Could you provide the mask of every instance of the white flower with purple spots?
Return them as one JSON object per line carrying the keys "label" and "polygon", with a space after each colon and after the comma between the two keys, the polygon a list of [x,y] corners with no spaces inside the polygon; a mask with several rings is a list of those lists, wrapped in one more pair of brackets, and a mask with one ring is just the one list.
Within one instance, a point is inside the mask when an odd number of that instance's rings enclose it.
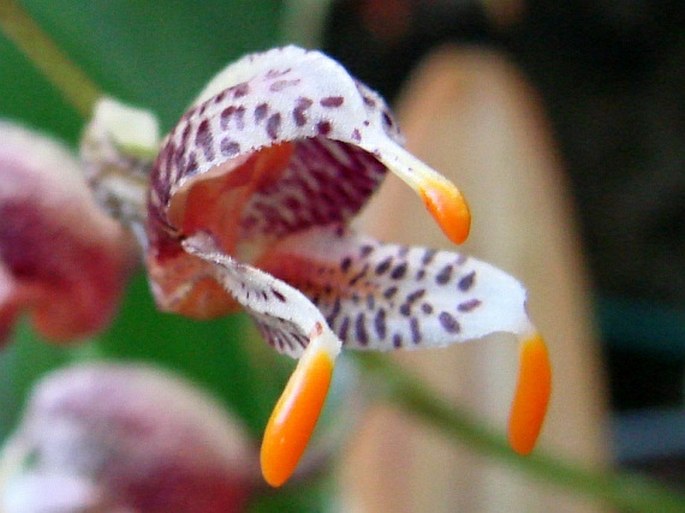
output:
{"label": "white flower with purple spots", "polygon": [[267,426],[262,449],[262,466],[265,479],[275,487],[286,481],[295,468],[311,434],[324,401],[337,355],[343,347],[368,350],[437,347],[479,338],[494,332],[511,332],[521,341],[521,372],[510,424],[510,439],[517,452],[531,451],[543,420],[550,388],[550,372],[546,349],[525,311],[526,291],[515,279],[487,264],[457,253],[382,243],[353,232],[348,225],[390,170],[417,192],[448,237],[458,243],[467,237],[470,221],[468,207],[456,187],[403,149],[401,135],[383,99],[352,78],[339,64],[318,52],[288,47],[246,57],[230,66],[211,82],[163,142],[152,169],[148,200],[146,261],[156,301],[161,309],[204,319],[244,308],[254,319],[266,339],[277,351],[301,359]]}

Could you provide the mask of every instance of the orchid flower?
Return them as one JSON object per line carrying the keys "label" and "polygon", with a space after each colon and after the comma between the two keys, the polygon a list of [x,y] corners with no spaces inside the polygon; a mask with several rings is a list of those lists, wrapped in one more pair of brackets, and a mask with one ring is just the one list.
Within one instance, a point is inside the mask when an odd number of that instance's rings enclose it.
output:
{"label": "orchid flower", "polygon": [[0,463],[0,511],[6,513],[79,511],[155,513],[224,513],[244,511],[247,500],[259,484],[259,471],[256,464],[256,451],[242,425],[211,397],[173,374],[143,365],[101,363],[73,366],[49,374],[34,387],[20,424],[3,451]]}
{"label": "orchid flower", "polygon": [[65,341],[90,335],[106,326],[114,314],[126,280],[135,261],[135,246],[130,236],[118,223],[103,212],[93,198],[78,161],[65,147],[49,138],[7,122],[0,123],[0,343],[7,338],[17,317],[25,311],[30,313],[37,331],[49,339]]}
{"label": "orchid flower", "polygon": [[512,332],[520,342],[520,373],[510,419],[510,442],[517,453],[531,452],[541,427],[550,391],[551,373],[545,344],[525,312],[526,291],[514,278],[484,262],[457,253],[382,243],[354,232],[348,225],[390,170],[415,190],[446,235],[457,244],[467,237],[470,221],[468,207],[457,187],[402,148],[399,130],[382,98],[349,75],[338,63],[318,52],[288,47],[245,57],[218,74],[165,139],[152,169],[148,201],[146,263],[157,304],[164,310],[199,318],[211,318],[242,308],[250,314],[268,342],[279,352],[300,359],[267,424],[261,450],[262,473],[272,486],[282,485],[293,473],[311,435],[324,402],[336,360],[342,348],[381,351],[438,347],[483,337],[494,332]]}

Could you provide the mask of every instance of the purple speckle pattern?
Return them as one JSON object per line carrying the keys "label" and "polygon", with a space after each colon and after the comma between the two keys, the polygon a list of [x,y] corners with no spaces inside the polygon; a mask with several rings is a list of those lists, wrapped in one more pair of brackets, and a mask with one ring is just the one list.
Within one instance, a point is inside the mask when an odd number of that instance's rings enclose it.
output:
{"label": "purple speckle pattern", "polygon": [[[385,171],[384,167],[375,159],[367,153],[350,145],[320,138],[302,140],[297,145],[289,166],[279,181],[256,191],[244,209],[240,222],[240,237],[245,240],[257,234],[281,236],[317,225],[346,221],[355,215],[376,188]],[[360,168],[369,172],[359,172]]]}
{"label": "purple speckle pattern", "polygon": [[[158,302],[169,305],[168,295],[186,293],[192,286],[187,275],[174,275],[173,263],[192,254],[205,261],[189,279],[212,277],[252,316],[268,341],[278,350],[297,358],[309,341],[313,321],[330,326],[348,348],[383,350],[440,346],[480,337],[493,331],[519,332],[526,327],[525,292],[515,280],[486,264],[454,253],[382,243],[353,235],[345,227],[377,188],[388,171],[379,159],[387,145],[402,142],[398,129],[383,100],[362,84],[352,79],[340,65],[319,53],[289,47],[243,58],[227,71],[236,76],[235,85],[224,89],[213,87],[182,118],[165,140],[152,170],[148,209],[149,255]],[[261,150],[288,142],[293,149],[284,168],[266,180],[255,180],[246,201],[238,202],[235,218],[222,220],[226,225],[210,227],[237,235],[237,254],[250,256],[240,263],[222,249],[201,242],[222,240],[216,233],[183,233],[169,221],[168,211],[175,194],[188,188],[205,176],[229,173]],[[258,260],[260,269],[250,265]]]}
{"label": "purple speckle pattern", "polygon": [[[345,231],[341,236],[329,229],[316,228],[308,240],[296,236],[292,245],[278,250],[280,261],[286,262],[294,258],[298,263],[294,272],[291,266],[269,268],[270,273],[302,291],[322,313],[331,329],[340,337],[346,347],[357,349],[387,350],[442,346],[467,339],[461,328],[466,327],[492,303],[486,295],[488,288],[478,288],[479,274],[485,264],[455,253],[383,243]],[[460,284],[466,276],[472,286],[464,291]]]}
{"label": "purple speckle pattern", "polygon": [[249,78],[223,90],[199,103],[186,112],[165,140],[152,170],[149,200],[149,230],[153,248],[160,236],[179,241],[183,234],[168,221],[167,210],[176,191],[231,160],[242,159],[271,145],[289,142],[296,144],[293,156],[280,180],[257,191],[235,223],[244,238],[277,235],[335,221],[346,221],[360,209],[382,180],[387,170],[370,152],[360,147],[364,141],[385,138],[401,143],[401,137],[384,101],[375,93],[351,77],[338,63],[317,52],[287,47],[246,57],[232,66],[238,76]]}
{"label": "purple speckle pattern", "polygon": [[[345,346],[359,349],[392,350],[404,347],[409,348],[446,345],[461,333],[461,322],[468,322],[468,316],[483,306],[483,300],[461,290],[458,285],[462,276],[469,274],[475,284],[476,270],[469,270],[469,261],[458,264],[456,254],[442,251],[436,252],[428,264],[422,263],[427,250],[418,247],[408,248],[393,244],[384,244],[364,239],[364,249],[357,247],[344,256],[338,269],[325,269],[332,277],[341,274],[356,290],[351,295],[349,289],[343,297],[332,286],[328,289],[319,283],[314,287],[311,279],[309,292],[305,281],[303,292],[316,299],[315,303],[324,315],[332,330],[340,336]],[[452,266],[453,272],[448,280],[437,280],[446,265]],[[414,279],[416,275],[424,276],[419,280]]]}
{"label": "purple speckle pattern", "polygon": [[267,342],[280,352],[296,358],[300,356],[310,341],[313,327],[322,328],[324,320],[321,313],[304,297],[286,283],[247,264],[242,263],[224,254],[215,244],[208,234],[197,234],[183,242],[184,249],[210,263],[217,280],[248,312]]}

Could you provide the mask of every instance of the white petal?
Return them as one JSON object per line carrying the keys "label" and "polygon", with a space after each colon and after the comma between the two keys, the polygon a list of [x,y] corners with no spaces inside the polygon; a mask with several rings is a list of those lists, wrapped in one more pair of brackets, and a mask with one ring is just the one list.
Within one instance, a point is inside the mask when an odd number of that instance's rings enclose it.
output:
{"label": "white petal", "polygon": [[385,351],[400,348],[438,347],[480,338],[495,332],[510,332],[523,339],[535,333],[525,309],[526,291],[518,281],[504,272],[482,261],[456,253],[381,243],[367,237],[353,235],[337,229],[318,228],[292,236],[282,242],[259,266],[296,287],[309,296],[323,313],[332,330],[337,333],[347,347]]}
{"label": "white petal", "polygon": [[334,358],[339,353],[341,344],[337,337],[332,333],[320,311],[300,291],[260,270],[237,261],[218,250],[211,238],[205,234],[199,233],[185,240],[183,246],[185,250],[211,264],[210,268],[214,277],[253,317],[271,344],[280,352],[299,358],[309,343],[315,338],[324,340],[330,355]]}

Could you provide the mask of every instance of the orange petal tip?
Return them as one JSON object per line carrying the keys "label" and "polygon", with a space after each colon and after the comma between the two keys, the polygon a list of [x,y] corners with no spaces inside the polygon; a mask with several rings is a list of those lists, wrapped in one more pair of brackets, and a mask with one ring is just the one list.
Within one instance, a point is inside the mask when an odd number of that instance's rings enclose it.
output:
{"label": "orange petal tip", "polygon": [[324,349],[318,349],[314,354],[303,356],[289,380],[271,415],[264,433],[260,456],[262,473],[266,482],[273,487],[280,487],[292,476],[302,456],[322,410],[331,380],[334,366],[333,357]]}
{"label": "orange petal tip", "polygon": [[509,424],[509,442],[513,450],[519,454],[526,455],[532,451],[535,445],[545,417],[551,392],[551,367],[546,346],[542,337],[536,334],[530,338],[522,341],[520,347],[520,367],[516,391],[512,406]]}
{"label": "orange petal tip", "polygon": [[469,234],[471,222],[469,207],[460,191],[450,181],[436,181],[432,180],[420,188],[419,192],[427,208],[449,239],[456,244],[461,244],[466,240]]}

